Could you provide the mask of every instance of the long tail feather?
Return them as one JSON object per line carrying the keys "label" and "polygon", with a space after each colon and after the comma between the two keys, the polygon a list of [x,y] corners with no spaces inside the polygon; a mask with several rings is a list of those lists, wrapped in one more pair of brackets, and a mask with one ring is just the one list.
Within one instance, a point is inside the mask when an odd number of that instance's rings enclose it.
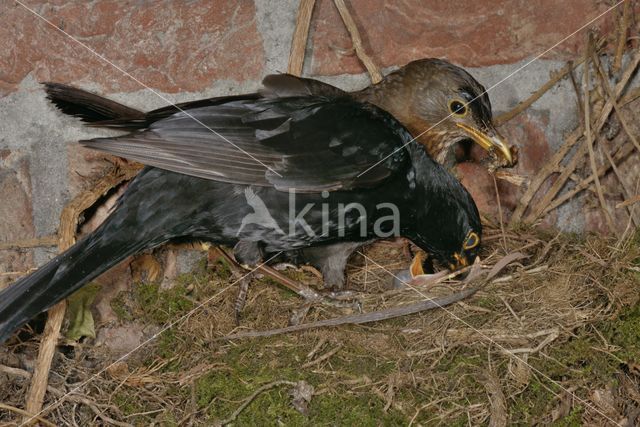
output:
{"label": "long tail feather", "polygon": [[0,343],[4,342],[13,331],[41,312],[49,308],[125,258],[142,249],[142,242],[134,242],[123,244],[123,240],[110,238],[106,239],[99,231],[88,236],[31,274],[19,280],[0,293]]}
{"label": "long tail feather", "polygon": [[80,118],[91,126],[128,129],[135,129],[143,127],[147,125],[146,116],[145,112],[140,111],[84,90],[63,84],[47,82],[42,84],[44,84],[48,99],[52,101],[60,110],[66,114]]}

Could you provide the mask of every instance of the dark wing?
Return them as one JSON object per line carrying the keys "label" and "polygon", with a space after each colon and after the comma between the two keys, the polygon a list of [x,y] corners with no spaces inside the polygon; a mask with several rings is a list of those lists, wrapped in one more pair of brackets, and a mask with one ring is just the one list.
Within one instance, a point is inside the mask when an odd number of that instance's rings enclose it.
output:
{"label": "dark wing", "polygon": [[401,149],[410,139],[410,135],[392,116],[374,106],[347,99],[329,99],[322,97],[293,97],[274,99],[235,100],[223,104],[192,109],[155,122],[146,130],[114,138],[102,138],[81,142],[86,146],[148,165],[193,176],[225,182],[250,185],[271,186],[284,191],[290,189],[305,192],[373,187],[396,172],[406,170],[409,161],[407,150]]}
{"label": "dark wing", "polygon": [[349,93],[329,84],[314,79],[304,78],[288,74],[272,74],[266,76],[262,82],[263,88],[259,91],[262,96],[269,98],[303,96],[319,96],[336,98],[349,96]]}

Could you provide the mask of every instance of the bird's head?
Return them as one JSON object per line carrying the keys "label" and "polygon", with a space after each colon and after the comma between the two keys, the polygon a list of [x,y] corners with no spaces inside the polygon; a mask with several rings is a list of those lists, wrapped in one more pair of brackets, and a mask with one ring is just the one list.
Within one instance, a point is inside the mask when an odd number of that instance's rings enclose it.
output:
{"label": "bird's head", "polygon": [[[457,250],[449,249],[451,250],[438,251],[431,249],[432,255],[442,264],[447,267],[452,271],[456,271],[460,269],[472,265],[478,255],[481,239],[480,232],[470,230],[463,242]],[[425,274],[425,269],[426,263],[431,261],[428,259],[423,259],[421,255],[417,254],[413,260],[410,269],[411,278]]]}
{"label": "bird's head", "polygon": [[[410,144],[407,148],[412,158],[413,168],[408,175],[409,187],[413,189],[410,202],[416,207],[407,222],[406,236],[422,249],[428,253],[442,265],[452,270],[456,270],[472,264],[475,260],[481,245],[482,233],[482,225],[478,209],[471,195],[458,180],[441,165],[428,156],[420,146]],[[421,269],[417,274],[423,274]]]}
{"label": "bird's head", "polygon": [[363,91],[363,97],[387,110],[398,119],[425,148],[430,156],[442,164],[447,164],[449,159],[453,154],[453,144],[463,140],[472,140],[493,155],[500,166],[511,167],[517,160],[512,149],[499,134],[493,125],[491,105],[484,87],[463,69],[443,60],[437,59],[422,59],[410,63],[385,77],[383,81]]}
{"label": "bird's head", "polygon": [[[456,212],[457,220],[454,222],[437,221],[429,227],[430,237],[422,241],[418,240],[416,243],[431,254],[441,265],[455,271],[470,265],[474,262],[478,254],[480,247],[482,232],[482,227],[479,220],[476,222],[476,213],[471,210]],[[412,265],[412,273],[420,274],[424,274],[423,263],[418,263],[419,267]],[[415,267],[420,269],[414,271]],[[471,209],[476,209],[474,205]]]}

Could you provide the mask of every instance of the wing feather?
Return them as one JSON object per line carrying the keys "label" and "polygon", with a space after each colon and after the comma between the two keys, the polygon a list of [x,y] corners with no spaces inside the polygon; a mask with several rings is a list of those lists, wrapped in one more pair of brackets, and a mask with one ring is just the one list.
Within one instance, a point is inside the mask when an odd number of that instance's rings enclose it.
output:
{"label": "wing feather", "polygon": [[[81,142],[87,147],[137,161],[147,165],[202,178],[240,184],[270,186],[285,191],[294,187],[297,191],[314,192],[375,186],[407,165],[408,153],[401,147],[411,139],[408,133],[391,115],[375,107],[346,98],[333,99],[315,96],[231,100],[225,103],[200,107],[177,113],[152,123],[147,129],[119,137],[95,139]],[[362,176],[357,176],[378,162],[382,162]],[[388,159],[384,158],[394,151],[398,151]]]}

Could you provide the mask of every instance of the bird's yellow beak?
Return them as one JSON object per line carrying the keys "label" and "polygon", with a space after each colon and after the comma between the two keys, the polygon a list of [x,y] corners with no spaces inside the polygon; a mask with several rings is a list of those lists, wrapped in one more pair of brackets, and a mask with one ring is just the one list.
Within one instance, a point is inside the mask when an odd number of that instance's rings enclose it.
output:
{"label": "bird's yellow beak", "polygon": [[454,253],[455,263],[451,263],[449,267],[451,271],[456,271],[460,269],[469,265],[468,261],[465,257],[458,253]]}
{"label": "bird's yellow beak", "polygon": [[514,159],[510,148],[500,135],[493,128],[486,131],[482,131],[462,123],[456,123],[456,125],[464,130],[471,138],[475,142],[490,153],[495,153],[501,156],[506,162],[505,166],[510,167],[515,165]]}

